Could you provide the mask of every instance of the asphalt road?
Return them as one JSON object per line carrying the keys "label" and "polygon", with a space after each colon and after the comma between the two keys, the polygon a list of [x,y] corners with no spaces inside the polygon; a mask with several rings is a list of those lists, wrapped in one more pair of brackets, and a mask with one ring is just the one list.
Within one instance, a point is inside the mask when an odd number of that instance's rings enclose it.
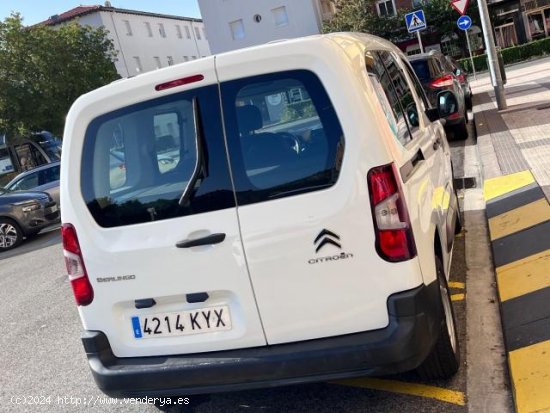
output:
{"label": "asphalt road", "polygon": [[[91,410],[106,412],[153,412],[158,410],[152,406],[128,404],[134,401],[110,400],[97,389],[91,375],[79,337],[81,326],[71,289],[66,277],[58,229],[53,229],[26,242],[17,249],[0,255],[0,364],[2,372],[0,379],[0,412],[75,412]],[[451,279],[455,283],[452,292],[457,300],[454,304],[457,315],[462,355],[462,365],[457,375],[448,381],[423,382],[413,373],[376,380],[359,378],[351,383],[326,383],[214,395],[201,402],[191,410],[199,413],[266,412],[317,412],[322,413],[353,412],[465,412],[466,386],[466,300],[460,295],[466,292],[464,285],[466,272],[464,235],[456,238]],[[476,143],[472,137],[466,143],[456,142],[452,144],[455,167],[460,170],[465,147]],[[173,407],[170,412],[191,411],[187,408]]]}

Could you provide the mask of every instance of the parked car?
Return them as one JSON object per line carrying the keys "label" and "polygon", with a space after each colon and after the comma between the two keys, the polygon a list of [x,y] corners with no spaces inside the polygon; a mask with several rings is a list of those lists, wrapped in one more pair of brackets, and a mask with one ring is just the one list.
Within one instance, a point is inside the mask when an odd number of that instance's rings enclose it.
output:
{"label": "parked car", "polygon": [[46,164],[23,173],[19,174],[6,185],[5,188],[11,191],[39,191],[48,193],[58,205],[60,201],[59,196],[60,162],[54,162],[52,163]]}
{"label": "parked car", "polygon": [[430,51],[429,53],[419,54],[407,57],[427,93],[429,101],[433,107],[437,107],[438,103],[438,95],[443,90],[451,91],[455,96],[458,103],[458,110],[451,111],[451,114],[445,118],[446,122],[445,126],[447,130],[452,130],[455,137],[465,140],[468,136],[467,125],[468,120],[466,103],[464,93],[459,80],[454,73],[454,70],[441,52],[435,51]]}
{"label": "parked car", "polygon": [[449,56],[445,56],[448,62],[452,68],[453,72],[459,81],[462,87],[465,98],[466,105],[467,109],[472,109],[472,99],[473,93],[472,93],[468,78],[469,74],[455,59]]}
{"label": "parked car", "polygon": [[0,253],[16,247],[23,241],[24,237],[30,237],[36,234],[42,229],[59,221],[59,213],[58,206],[47,193],[41,192],[12,192],[8,190],[0,188]]}
{"label": "parked car", "polygon": [[[405,56],[392,43],[370,35],[349,33],[308,37],[239,50],[147,73],[111,84],[77,99],[67,117],[61,163],[61,205],[64,257],[84,328],[82,339],[92,372],[99,389],[112,396],[175,396],[311,382],[352,376],[389,374],[416,369],[424,378],[449,377],[457,371],[460,353],[448,284],[453,242],[459,214],[450,163],[450,151],[440,119],[459,113],[456,95],[445,89],[436,94],[437,109],[431,108],[423,89]],[[111,180],[112,150],[124,151],[124,186]],[[177,153],[169,169],[160,168],[159,152]],[[156,143],[170,131],[169,148]]]}

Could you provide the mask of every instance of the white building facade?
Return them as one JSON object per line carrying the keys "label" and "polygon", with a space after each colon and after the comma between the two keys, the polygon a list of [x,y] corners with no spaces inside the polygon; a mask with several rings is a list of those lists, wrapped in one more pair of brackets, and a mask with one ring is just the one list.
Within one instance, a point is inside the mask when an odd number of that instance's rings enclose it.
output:
{"label": "white building facade", "polygon": [[134,76],[140,73],[210,55],[210,49],[204,25],[201,19],[197,19],[121,9],[109,6],[81,6],[64,13],[53,17],[42,23],[52,26],[63,24],[76,20],[80,25],[89,25],[96,28],[103,26],[109,33],[109,37],[113,40],[115,49],[118,53],[115,66],[120,76],[125,77]]}
{"label": "white building facade", "polygon": [[334,15],[334,5],[328,0],[198,0],[201,14],[209,36],[209,42],[212,53],[217,53],[265,43],[275,40],[286,39],[318,34],[322,31],[322,22]]}

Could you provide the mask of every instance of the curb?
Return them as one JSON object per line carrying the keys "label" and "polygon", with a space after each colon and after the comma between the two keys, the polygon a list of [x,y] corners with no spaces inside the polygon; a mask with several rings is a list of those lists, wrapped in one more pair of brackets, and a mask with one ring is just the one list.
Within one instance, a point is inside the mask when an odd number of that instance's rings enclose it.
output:
{"label": "curb", "polygon": [[498,293],[504,337],[516,410],[520,413],[550,412],[550,230],[550,204],[529,170],[486,180],[484,184],[484,196],[487,204],[486,210],[497,281]]}

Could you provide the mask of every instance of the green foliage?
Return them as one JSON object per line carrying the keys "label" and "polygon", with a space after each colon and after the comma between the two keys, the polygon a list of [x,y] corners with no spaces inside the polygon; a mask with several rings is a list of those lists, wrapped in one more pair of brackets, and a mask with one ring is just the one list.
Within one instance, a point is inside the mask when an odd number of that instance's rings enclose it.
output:
{"label": "green foliage", "polygon": [[325,33],[334,32],[360,32],[373,34],[394,41],[402,40],[409,37],[404,22],[404,10],[398,10],[396,16],[381,18],[377,15],[375,0],[331,0],[334,4],[336,9],[336,13],[332,19],[324,23],[323,30]]}
{"label": "green foliage", "polygon": [[[550,38],[546,38],[544,39],[538,40],[525,44],[507,48],[501,50],[504,65],[524,61],[534,57],[542,56],[550,54]],[[476,71],[481,71],[488,70],[487,55],[480,55],[473,58]],[[471,72],[471,63],[470,59],[462,59],[460,62],[466,71]]]}
{"label": "green foliage", "polygon": [[[458,29],[456,22],[459,15],[450,5],[450,0],[434,0],[424,1],[422,5],[416,8],[397,10],[397,15],[390,17],[379,17],[376,10],[376,0],[330,0],[334,3],[337,12],[331,20],[325,23],[323,29],[325,33],[331,32],[346,31],[364,32],[379,36],[395,43],[415,37],[417,35],[408,33],[405,24],[405,14],[417,9],[423,9],[428,25],[428,29],[421,32],[425,44],[432,44],[440,41],[442,37],[454,33],[458,34],[457,46],[465,53],[467,49],[465,37],[462,30]],[[472,19],[474,25],[479,25],[479,14],[477,2],[471,1],[468,10],[468,14]]]}
{"label": "green foliage", "polygon": [[13,14],[0,23],[0,129],[12,138],[35,130],[49,130],[58,135],[62,134],[65,116],[74,100],[82,94],[111,82],[119,77],[112,61],[116,54],[112,43],[104,29],[95,29],[72,24],[60,26],[55,29],[45,26],[24,27],[20,14]]}

